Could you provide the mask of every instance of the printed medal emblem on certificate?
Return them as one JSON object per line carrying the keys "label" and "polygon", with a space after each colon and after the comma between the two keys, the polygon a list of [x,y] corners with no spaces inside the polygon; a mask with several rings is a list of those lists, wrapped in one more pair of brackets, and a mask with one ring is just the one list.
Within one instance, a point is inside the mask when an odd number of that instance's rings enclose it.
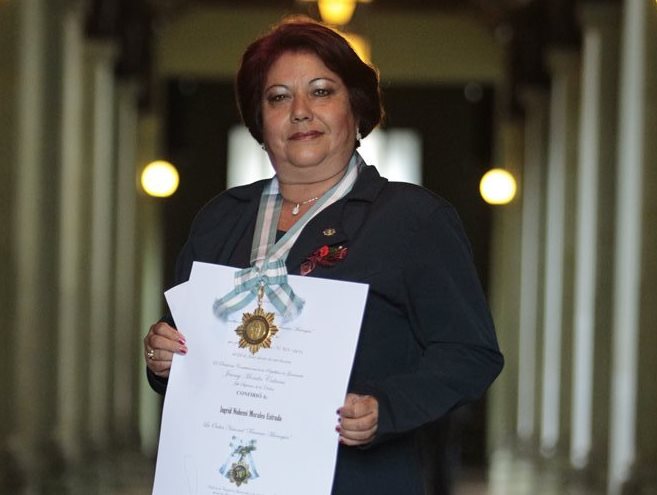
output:
{"label": "printed medal emblem on certificate", "polygon": [[195,262],[189,281],[168,291],[166,298],[177,326],[186,337],[189,351],[186,356],[175,355],[165,398],[153,491],[154,495],[330,495],[334,474],[338,442],[336,410],[344,401],[368,291],[368,285],[296,276],[288,276],[289,285],[305,300],[303,314],[286,323],[265,298],[260,297],[256,309],[235,312],[224,322],[217,319],[212,310],[214,299],[232,289],[235,268]]}

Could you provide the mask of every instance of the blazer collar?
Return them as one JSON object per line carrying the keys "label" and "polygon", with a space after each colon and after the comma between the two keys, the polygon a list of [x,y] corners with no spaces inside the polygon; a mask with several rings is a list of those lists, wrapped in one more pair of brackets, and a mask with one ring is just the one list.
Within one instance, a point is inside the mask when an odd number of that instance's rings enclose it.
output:
{"label": "blazer collar", "polygon": [[[306,226],[290,251],[286,263],[289,273],[295,274],[299,272],[300,264],[317,249],[324,245],[348,244],[349,240],[360,227],[365,218],[362,208],[358,208],[358,204],[365,206],[369,203],[374,202],[388,181],[380,175],[374,166],[367,165],[360,173],[353,188],[346,196],[323,211],[312,219]],[[249,202],[241,221],[245,224],[256,215],[259,202],[266,180],[262,180],[248,185],[229,189],[227,193],[241,201]],[[235,230],[243,233],[243,228]],[[355,210],[361,210],[359,215]]]}
{"label": "blazer collar", "polygon": [[265,185],[269,179],[263,179],[250,184],[234,187],[226,190],[226,193],[239,200],[244,201],[250,201],[254,200],[258,201],[260,197]]}
{"label": "blazer collar", "polygon": [[380,175],[375,167],[371,165],[366,165],[360,173],[352,190],[346,197],[349,200],[358,200],[362,201],[373,202],[387,183],[388,180],[380,176]]}
{"label": "blazer collar", "polygon": [[[366,165],[360,173],[351,191],[346,197],[349,200],[356,200],[373,202],[388,181],[380,175],[375,167],[371,165]],[[259,200],[265,185],[269,179],[265,179],[247,185],[230,188],[226,192],[235,198],[244,201]]]}

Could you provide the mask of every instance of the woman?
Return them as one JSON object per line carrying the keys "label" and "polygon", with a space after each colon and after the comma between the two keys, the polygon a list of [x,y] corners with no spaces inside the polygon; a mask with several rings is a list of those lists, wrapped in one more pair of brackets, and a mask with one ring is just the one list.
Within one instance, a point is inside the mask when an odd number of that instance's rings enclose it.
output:
{"label": "woman", "polygon": [[[369,283],[370,289],[348,393],[338,410],[337,427],[340,443],[333,494],[423,494],[425,490],[416,437],[420,428],[440,420],[456,407],[480,397],[501,370],[503,359],[499,352],[492,322],[473,266],[468,243],[456,213],[448,203],[421,187],[386,181],[373,166],[366,166],[356,151],[360,140],[378,124],[382,115],[377,71],[360,60],[344,39],[330,29],[307,19],[297,19],[282,23],[246,49],[237,77],[237,97],[242,117],[251,134],[265,148],[274,169],[279,190],[278,238],[306,223],[284,261],[287,273]],[[177,265],[176,282],[187,281],[193,260],[248,268],[261,196],[271,181],[261,181],[229,190],[214,198],[197,216]],[[173,353],[186,354],[185,340],[168,317],[152,326],[144,340],[149,380],[154,389],[164,394]],[[329,201],[310,221],[305,213],[317,203]]]}

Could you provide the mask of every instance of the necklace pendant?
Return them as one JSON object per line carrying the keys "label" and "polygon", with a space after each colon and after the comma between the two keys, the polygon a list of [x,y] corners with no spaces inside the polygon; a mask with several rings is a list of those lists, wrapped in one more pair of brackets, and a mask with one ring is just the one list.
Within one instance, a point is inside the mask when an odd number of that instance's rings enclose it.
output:
{"label": "necklace pendant", "polygon": [[298,215],[298,214],[300,210],[300,203],[297,203],[292,209],[291,213],[295,216]]}

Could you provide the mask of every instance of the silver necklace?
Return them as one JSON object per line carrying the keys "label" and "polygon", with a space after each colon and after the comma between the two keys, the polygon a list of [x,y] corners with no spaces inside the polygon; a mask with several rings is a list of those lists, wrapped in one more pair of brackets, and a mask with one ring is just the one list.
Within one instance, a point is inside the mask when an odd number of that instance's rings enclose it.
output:
{"label": "silver necklace", "polygon": [[316,197],[311,198],[302,202],[297,202],[291,211],[292,215],[295,216],[299,214],[300,208],[302,206],[315,201],[319,199],[320,198],[316,196]]}

